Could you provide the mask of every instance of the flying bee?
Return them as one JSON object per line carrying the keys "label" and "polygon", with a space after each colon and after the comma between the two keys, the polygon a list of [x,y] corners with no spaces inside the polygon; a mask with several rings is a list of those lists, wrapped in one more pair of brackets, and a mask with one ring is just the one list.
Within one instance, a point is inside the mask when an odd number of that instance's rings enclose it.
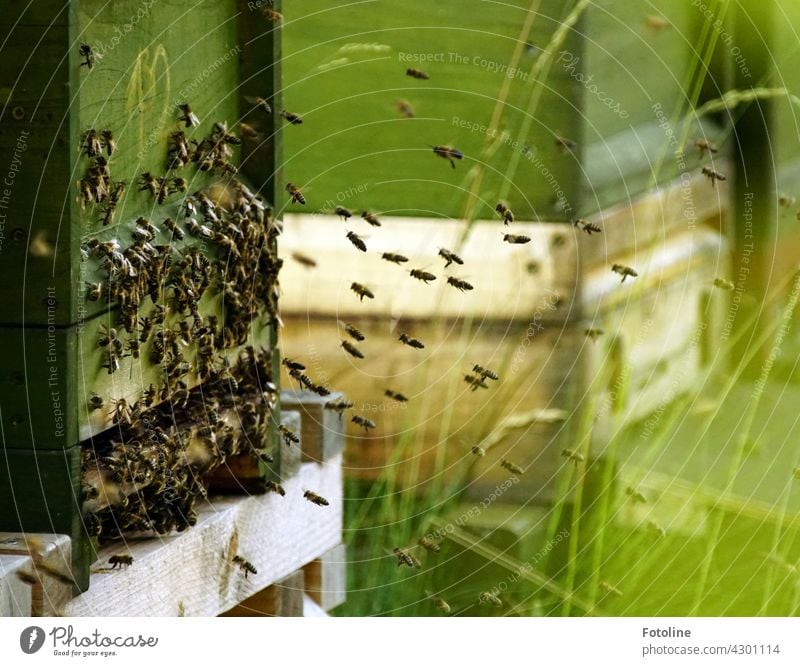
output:
{"label": "flying bee", "polygon": [[463,152],[449,145],[437,145],[431,147],[434,153],[438,156],[449,161],[454,170],[456,167],[455,160],[461,160],[464,156]]}
{"label": "flying bee", "polygon": [[602,334],[603,336],[604,331],[600,329],[594,328],[589,328],[584,331],[585,336],[592,340],[594,343]]}
{"label": "flying bee", "polygon": [[463,260],[456,254],[444,248],[440,248],[438,254],[438,255],[444,259],[446,263],[444,268],[447,268],[453,263],[460,265],[464,264]]}
{"label": "flying bee", "polygon": [[570,462],[577,467],[578,464],[585,461],[585,456],[579,452],[569,448],[565,448],[561,453],[561,457]]}
{"label": "flying bee", "polygon": [[354,402],[347,400],[340,400],[338,401],[332,401],[324,403],[323,409],[330,411],[334,411],[338,413],[341,420],[343,412],[354,407]]}
{"label": "flying bee", "polygon": [[302,253],[298,252],[293,252],[291,256],[296,262],[308,269],[316,268],[317,264],[316,260]]}
{"label": "flying bee", "polygon": [[367,247],[363,239],[354,232],[350,230],[346,235],[347,239],[358,249],[363,252],[367,252]]}
{"label": "flying bee", "polygon": [[717,147],[710,141],[706,139],[702,138],[697,138],[694,142],[694,146],[699,150],[699,156],[701,159],[705,157],[706,153],[714,154],[718,152]]}
{"label": "flying bee", "polygon": [[596,224],[584,219],[575,219],[573,223],[575,227],[583,231],[589,235],[593,233],[601,233],[602,229]]}
{"label": "flying bee", "polygon": [[705,166],[702,168],[702,172],[711,182],[714,187],[717,181],[726,181],[727,177],[722,174],[709,166]]}
{"label": "flying bee", "polygon": [[357,328],[351,324],[347,323],[345,327],[346,332],[355,340],[361,342],[365,340],[366,336]]}
{"label": "flying bee", "polygon": [[527,236],[523,235],[509,234],[503,234],[503,241],[512,244],[526,244],[531,242],[531,238]]}
{"label": "flying bee", "polygon": [[266,464],[271,464],[275,462],[274,457],[270,455],[268,451],[264,449],[255,449],[254,453],[258,459]]}
{"label": "flying bee", "polygon": [[337,206],[334,211],[337,216],[341,219],[345,221],[349,220],[352,216],[352,212],[346,208],[339,206]]}
{"label": "flying bee", "polygon": [[475,288],[469,282],[450,276],[447,280],[447,284],[451,285],[458,290],[462,292],[473,290]]}
{"label": "flying bee", "polygon": [[280,114],[286,121],[293,125],[299,125],[303,124],[303,119],[300,115],[286,111],[287,110],[281,110]]}
{"label": "flying bee", "polygon": [[262,11],[262,15],[265,19],[270,21],[274,23],[280,23],[283,17],[282,14],[273,9],[265,8]]}
{"label": "flying bee", "polygon": [[397,563],[397,567],[400,567],[404,565],[410,568],[421,568],[421,563],[417,558],[406,549],[395,547],[393,550]]}
{"label": "flying bee", "polygon": [[102,408],[104,404],[103,398],[95,393],[92,393],[88,402],[89,408],[89,412],[94,411]]}
{"label": "flying bee", "polygon": [[384,395],[389,398],[402,403],[408,402],[408,398],[402,394],[386,388]]}
{"label": "flying bee", "polygon": [[363,211],[361,216],[366,222],[372,226],[376,227],[380,227],[381,223],[377,216],[373,213],[369,211]]}
{"label": "flying bee", "polygon": [[416,114],[415,110],[413,106],[408,100],[402,99],[395,100],[395,105],[398,111],[402,117],[407,119],[414,118]]}
{"label": "flying bee", "polygon": [[404,332],[400,334],[399,339],[402,343],[413,348],[418,349],[423,349],[424,345],[421,341],[415,338],[411,337]]}
{"label": "flying bee", "polygon": [[555,140],[555,145],[563,152],[571,152],[577,148],[577,143],[574,141],[568,138],[556,135]]}
{"label": "flying bee", "polygon": [[91,128],[82,134],[81,143],[81,147],[86,153],[87,157],[94,158],[101,154],[102,150],[102,144],[98,133],[95,129]]}
{"label": "flying bee", "polygon": [[305,490],[303,495],[305,499],[314,504],[320,506],[329,506],[329,501],[323,497],[309,490]]}
{"label": "flying bee", "polygon": [[433,539],[426,535],[421,537],[418,541],[418,545],[431,552],[438,553],[441,549],[440,545]]}
{"label": "flying bee", "polygon": [[382,253],[382,259],[396,264],[400,264],[410,261],[407,257],[399,254],[388,252]]}
{"label": "flying bee", "polygon": [[240,556],[237,555],[233,557],[232,561],[244,574],[246,579],[250,573],[251,574],[256,575],[258,572],[254,565],[247,560]]}
{"label": "flying bee", "polygon": [[373,293],[370,289],[363,285],[357,282],[353,282],[350,287],[353,292],[358,295],[361,301],[366,297],[372,299],[376,298]]}
{"label": "flying bee", "polygon": [[513,474],[518,475],[524,474],[524,470],[519,466],[512,462],[504,458],[500,463],[501,467],[505,468]]}
{"label": "flying bee", "polygon": [[281,363],[290,370],[297,371],[301,371],[306,370],[306,366],[304,364],[300,363],[288,358],[283,358]]}
{"label": "flying bee", "polygon": [[298,435],[290,429],[281,423],[278,427],[278,430],[284,440],[284,442],[287,446],[291,446],[291,444],[300,444],[300,439]]}
{"label": "flying bee", "polygon": [[451,608],[449,604],[440,596],[437,595],[433,597],[433,602],[436,609],[443,613],[447,614],[451,612]]}
{"label": "flying bee", "polygon": [[611,270],[619,275],[623,276],[622,277],[621,283],[624,283],[628,276],[629,277],[634,278],[638,277],[638,273],[631,267],[619,264],[613,264]]}
{"label": "flying bee", "polygon": [[299,188],[292,183],[288,182],[285,188],[287,192],[290,196],[293,203],[297,203],[301,205],[306,205],[306,201],[305,197]]}
{"label": "flying bee", "polygon": [[493,371],[478,364],[474,364],[472,371],[484,379],[488,378],[494,381],[499,380],[499,376]]}
{"label": "flying bee", "polygon": [[183,122],[186,128],[195,127],[200,124],[200,120],[196,114],[192,110],[190,104],[186,103],[183,103],[178,105],[181,112],[181,116],[179,116],[179,121]]}
{"label": "flying bee", "polygon": [[97,301],[103,296],[104,290],[104,282],[92,283],[86,282],[87,289],[87,293],[86,298],[90,301]]}
{"label": "flying bee", "polygon": [[347,340],[342,340],[341,345],[342,347],[347,353],[356,358],[363,359],[364,355],[358,348]]}
{"label": "flying bee", "polygon": [[623,595],[622,591],[605,581],[601,581],[599,584],[599,588],[602,593],[607,595],[611,595],[619,597],[622,597]]}
{"label": "flying bee", "polygon": [[127,568],[133,564],[134,558],[130,555],[121,555],[117,554],[110,557],[108,562],[114,569],[119,568]]}
{"label": "flying bee", "polygon": [[263,112],[267,115],[272,115],[272,108],[266,99],[259,97],[245,96],[246,101],[254,106],[254,108]]}
{"label": "flying bee", "polygon": [[360,426],[367,432],[371,429],[376,429],[376,424],[372,421],[364,417],[358,415],[354,415],[350,421]]}
{"label": "flying bee", "polygon": [[482,377],[469,374],[467,374],[463,377],[465,382],[470,385],[472,392],[477,391],[478,388],[489,389],[489,386],[485,382]]}
{"label": "flying bee", "polygon": [[507,204],[501,201],[496,204],[495,211],[500,215],[503,220],[505,225],[511,224],[514,220],[514,215],[510,208],[507,205]]}
{"label": "flying bee", "polygon": [[639,503],[646,504],[648,500],[646,496],[640,491],[632,487],[628,486],[625,490],[626,495],[632,498],[632,500]]}
{"label": "flying bee", "polygon": [[480,603],[484,604],[488,604],[492,605],[496,607],[502,607],[503,603],[497,594],[489,591],[485,591],[480,593],[479,598]]}
{"label": "flying bee", "polygon": [[97,56],[93,49],[90,45],[84,43],[79,46],[79,55],[83,58],[83,62],[79,63],[81,67],[86,66],[90,71],[95,65],[97,60]]}
{"label": "flying bee", "polygon": [[713,281],[713,285],[718,288],[728,291],[731,291],[735,289],[735,285],[732,281],[722,278],[715,278]]}
{"label": "flying bee", "polygon": [[39,584],[40,580],[38,576],[31,572],[21,569],[16,571],[16,575],[19,580],[26,584],[31,586]]}
{"label": "flying bee", "polygon": [[281,484],[273,481],[266,481],[265,488],[268,492],[272,492],[278,494],[285,498],[286,492]]}
{"label": "flying bee", "polygon": [[409,274],[414,278],[422,281],[427,284],[435,280],[436,280],[436,276],[433,274],[420,269],[412,269]]}
{"label": "flying bee", "polygon": [[408,68],[406,71],[406,75],[412,78],[420,80],[429,80],[429,75],[425,72],[421,70],[414,68]]}
{"label": "flying bee", "polygon": [[476,457],[481,458],[485,456],[486,452],[484,448],[478,445],[474,445],[476,446],[471,447],[471,451]]}

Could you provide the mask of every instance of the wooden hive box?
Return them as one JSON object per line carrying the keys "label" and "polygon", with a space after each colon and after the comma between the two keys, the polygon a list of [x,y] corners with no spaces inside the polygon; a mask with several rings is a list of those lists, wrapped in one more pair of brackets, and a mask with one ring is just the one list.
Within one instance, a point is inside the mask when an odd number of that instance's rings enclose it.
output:
{"label": "wooden hive box", "polygon": [[[82,517],[81,443],[109,429],[116,404],[134,405],[151,386],[161,387],[163,376],[153,335],[140,346],[138,359],[128,345],[139,336],[142,317],[157,317],[149,297],[126,325],[120,322],[119,300],[91,293],[86,283],[101,283],[109,274],[97,246],[117,242],[123,251],[133,243],[137,217],[146,218],[158,228],[150,244],[169,244],[172,264],[164,264],[166,271],[193,251],[218,257],[219,247],[185,225],[181,209],[184,197],[198,191],[211,192],[219,206],[230,206],[230,175],[219,162],[211,174],[192,165],[170,171],[169,192],[161,206],[160,184],[153,193],[140,185],[144,173],[165,178],[172,133],[180,130],[199,141],[211,134],[217,121],[239,134],[238,122],[247,121],[252,133],[232,150],[231,162],[242,165],[239,176],[270,207],[281,204],[274,184],[281,179],[277,118],[253,107],[250,97],[263,97],[280,108],[279,30],[249,3],[233,0],[175,3],[42,0],[33,4],[13,3],[0,19],[6,65],[0,75],[4,106],[0,134],[0,163],[9,164],[9,178],[0,193],[2,275],[0,279],[0,343],[6,351],[0,363],[3,455],[0,467],[0,530],[60,532],[71,537],[74,572],[79,588],[86,587],[92,547]],[[274,344],[273,325],[266,313],[226,343],[224,353],[233,363],[247,343],[270,352]],[[183,308],[196,308],[205,323],[212,314],[227,328],[238,306],[215,287],[199,299],[187,291]],[[116,145],[111,156],[107,139],[101,152],[111,175],[91,176],[92,169],[105,169],[97,157],[88,157],[87,131],[112,131]],[[112,342],[100,347],[105,328],[115,327],[126,348],[115,373],[107,369]],[[84,189],[91,180],[128,184],[108,221],[110,194]],[[200,382],[196,339],[182,353],[193,368],[181,379],[189,390]],[[192,128],[181,122],[179,105],[189,103],[201,122]],[[167,307],[165,330],[178,331],[177,305]],[[165,218],[177,219],[183,240],[163,225]],[[94,393],[103,400],[104,407],[92,410],[90,401]],[[258,474],[262,486],[266,472],[263,466]]]}

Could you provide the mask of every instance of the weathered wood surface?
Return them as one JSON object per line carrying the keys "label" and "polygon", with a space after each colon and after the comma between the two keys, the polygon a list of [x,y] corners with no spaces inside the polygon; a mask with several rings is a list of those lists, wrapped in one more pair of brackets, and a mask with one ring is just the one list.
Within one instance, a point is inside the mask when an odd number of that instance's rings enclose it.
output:
{"label": "weathered wood surface", "polygon": [[347,561],[346,548],[342,543],[322,555],[304,567],[306,594],[325,612],[329,611],[345,602],[347,590],[346,577],[346,565]]}
{"label": "weathered wood surface", "polygon": [[310,391],[289,389],[281,392],[281,406],[282,414],[293,414],[298,416],[298,426],[295,431],[301,436],[303,462],[326,462],[341,453],[344,447],[344,428],[343,419],[333,411],[324,409],[325,403],[339,401],[345,397],[339,393],[333,393],[324,397]]}
{"label": "weathered wood surface", "polygon": [[16,555],[0,555],[0,617],[32,617],[32,588],[21,580],[17,575],[18,571],[31,572],[31,557]]}
{"label": "weathered wood surface", "polygon": [[261,616],[282,617],[300,617],[304,615],[304,574],[302,570],[293,573],[265,589],[258,592],[231,609],[222,614],[223,617],[257,617]]}

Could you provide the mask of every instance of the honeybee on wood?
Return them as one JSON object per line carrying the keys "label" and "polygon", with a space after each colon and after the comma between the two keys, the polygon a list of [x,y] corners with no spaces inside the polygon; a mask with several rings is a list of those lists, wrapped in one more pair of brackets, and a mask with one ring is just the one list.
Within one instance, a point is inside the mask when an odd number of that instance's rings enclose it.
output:
{"label": "honeybee on wood", "polygon": [[101,132],[101,141],[106,151],[106,153],[110,158],[116,149],[117,144],[112,131],[107,129]]}
{"label": "honeybee on wood", "polygon": [[493,371],[478,364],[475,364],[472,369],[474,373],[478,374],[483,379],[487,378],[495,381],[499,381],[499,376]]}
{"label": "honeybee on wood", "polygon": [[85,66],[91,71],[95,65],[97,60],[97,56],[92,47],[88,44],[82,43],[79,48],[79,55],[83,58],[83,62],[79,63],[81,67]]}
{"label": "honeybee on wood", "polygon": [[416,349],[423,349],[424,345],[421,341],[415,338],[411,337],[407,334],[403,332],[399,336],[399,341],[406,345]]}
{"label": "honeybee on wood", "polygon": [[585,456],[579,452],[569,448],[565,448],[561,453],[561,457],[570,462],[577,467],[578,464],[585,461]]}
{"label": "honeybee on wood", "polygon": [[104,282],[92,283],[86,282],[87,289],[87,293],[86,298],[90,301],[97,301],[103,296],[104,290]]}
{"label": "honeybee on wood", "polygon": [[456,254],[444,248],[440,248],[438,254],[441,257],[446,261],[444,268],[448,268],[451,264],[455,263],[459,265],[463,265],[464,263],[462,259]]}
{"label": "honeybee on wood", "polygon": [[283,438],[284,442],[287,446],[291,446],[291,444],[300,444],[300,439],[298,435],[290,429],[281,423],[278,427],[279,432]]}
{"label": "honeybee on wood", "polygon": [[398,111],[402,117],[407,119],[414,118],[416,114],[414,108],[408,100],[402,99],[395,100],[395,105]]}
{"label": "honeybee on wood", "polygon": [[464,381],[469,384],[473,392],[477,390],[478,388],[489,389],[489,387],[481,377],[469,374],[464,375]]}
{"label": "honeybee on wood", "polygon": [[363,252],[367,252],[367,247],[365,243],[362,238],[353,231],[349,231],[346,235],[347,239],[358,249]]}
{"label": "honeybee on wood", "polygon": [[357,282],[353,282],[350,287],[353,292],[358,295],[361,301],[366,297],[372,299],[376,298],[373,293],[370,289],[363,285]]}
{"label": "honeybee on wood", "polygon": [[288,182],[285,188],[287,192],[290,196],[293,203],[297,203],[301,205],[306,205],[306,201],[305,197],[299,188],[292,183]]}
{"label": "honeybee on wood", "polygon": [[585,336],[592,340],[594,343],[601,335],[605,334],[603,330],[595,328],[589,328],[584,331]]}
{"label": "honeybee on wood", "polygon": [[726,181],[727,177],[709,166],[705,166],[702,168],[702,172],[711,182],[714,187],[717,181]]}
{"label": "honeybee on wood", "polygon": [[449,161],[454,170],[456,167],[455,160],[461,160],[464,156],[463,152],[449,145],[437,145],[431,147],[434,153],[438,156]]}
{"label": "honeybee on wood", "polygon": [[101,154],[102,150],[102,145],[100,140],[100,136],[96,130],[91,128],[84,132],[81,138],[81,147],[85,152],[88,157],[93,158]]}
{"label": "honeybee on wood", "polygon": [[563,152],[571,152],[577,148],[577,143],[571,139],[557,135],[556,134],[555,141],[555,145]]}
{"label": "honeybee on wood", "polygon": [[406,71],[406,75],[412,78],[420,80],[429,80],[429,75],[425,72],[421,70],[414,68],[408,68]]}
{"label": "honeybee on wood", "polygon": [[694,146],[699,150],[699,156],[701,159],[705,157],[706,153],[714,154],[718,152],[717,147],[710,141],[706,139],[702,138],[697,138],[694,142]]}
{"label": "honeybee on wood", "polygon": [[503,604],[499,596],[492,592],[485,591],[480,593],[479,598],[480,603],[488,604],[497,607],[502,607]]}
{"label": "honeybee on wood", "polygon": [[303,119],[300,115],[286,111],[287,110],[281,110],[280,114],[286,121],[293,125],[299,125],[303,124]]}
{"label": "honeybee on wood", "polygon": [[527,236],[523,235],[511,234],[503,234],[503,241],[512,244],[526,244],[531,242],[531,238]]}
{"label": "honeybee on wood", "polygon": [[511,209],[505,203],[501,201],[496,204],[495,211],[500,215],[503,220],[505,225],[511,224],[514,220],[514,215]]}
{"label": "honeybee on wood", "polygon": [[349,354],[354,357],[360,359],[364,359],[364,355],[355,345],[344,339],[341,343],[341,347]]}
{"label": "honeybee on wood", "polygon": [[485,457],[486,453],[486,452],[484,448],[478,445],[476,445],[471,447],[471,450],[472,454],[479,458]]}
{"label": "honeybee on wood", "polygon": [[265,488],[268,492],[272,492],[278,494],[284,498],[286,494],[286,492],[281,484],[270,480],[265,483]]}
{"label": "honeybee on wood", "polygon": [[781,195],[778,199],[778,203],[781,207],[786,208],[790,208],[794,206],[796,202],[796,198],[791,196],[785,195]]}
{"label": "honeybee on wood", "polygon": [[438,553],[440,552],[441,548],[438,542],[426,535],[421,537],[418,541],[418,545],[431,552]]}
{"label": "honeybee on wood", "polygon": [[186,128],[195,127],[200,125],[200,120],[196,114],[192,110],[190,104],[186,103],[178,104],[181,114],[178,120],[184,123]]}
{"label": "honeybee on wood", "polygon": [[39,584],[40,580],[38,576],[31,572],[21,569],[16,571],[16,575],[19,580],[26,584],[31,586]]}
{"label": "honeybee on wood", "polygon": [[504,458],[500,463],[501,467],[505,468],[513,474],[518,475],[523,475],[524,471],[521,467],[510,461]]}
{"label": "honeybee on wood", "polygon": [[133,564],[134,558],[130,555],[123,555],[117,554],[111,556],[108,562],[114,569],[119,568],[127,568]]}
{"label": "honeybee on wood", "polygon": [[573,223],[575,227],[583,231],[589,235],[593,233],[601,233],[602,229],[596,224],[584,219],[575,219]]}
{"label": "honeybee on wood", "polygon": [[245,575],[246,579],[249,573],[255,575],[258,573],[257,570],[252,563],[240,556],[237,555],[233,557],[232,561]]}
{"label": "honeybee on wood", "polygon": [[95,393],[92,393],[88,402],[89,408],[89,412],[94,411],[102,408],[104,404],[104,401],[102,397]]}
{"label": "honeybee on wood", "polygon": [[466,281],[452,276],[449,276],[446,283],[450,285],[462,292],[469,291],[474,289],[473,285]]}
{"label": "honeybee on wood", "polygon": [[436,609],[443,613],[447,614],[451,612],[451,608],[449,604],[440,596],[437,595],[433,597],[433,602]]}
{"label": "honeybee on wood", "polygon": [[185,239],[185,233],[177,224],[172,218],[166,218],[163,223],[164,227],[170,232],[172,237],[179,241]]}
{"label": "honeybee on wood", "polygon": [[639,503],[646,504],[647,502],[647,497],[640,491],[635,488],[628,486],[625,490],[626,495],[630,497],[634,501]]}
{"label": "honeybee on wood", "polygon": [[621,282],[623,284],[628,277],[634,278],[638,277],[638,273],[631,267],[619,264],[613,264],[611,270],[619,275],[623,276]]}
{"label": "honeybee on wood", "polygon": [[732,281],[722,278],[715,278],[713,281],[713,285],[718,288],[728,291],[731,291],[735,289],[735,285]]}
{"label": "honeybee on wood", "polygon": [[601,592],[607,595],[611,595],[619,597],[622,597],[623,595],[622,591],[605,581],[601,581],[599,584],[599,588]]}
{"label": "honeybee on wood", "polygon": [[361,216],[366,222],[372,226],[376,227],[380,227],[381,223],[377,216],[373,213],[369,211],[363,211]]}
{"label": "honeybee on wood", "polygon": [[400,393],[394,391],[390,389],[385,389],[384,395],[389,398],[402,403],[408,402],[408,398],[404,395]]}
{"label": "honeybee on wood", "polygon": [[320,506],[328,506],[329,504],[328,500],[321,496],[309,490],[305,490],[303,497],[313,504]]}
{"label": "honeybee on wood", "polygon": [[352,212],[345,207],[337,206],[334,211],[337,216],[341,219],[345,221],[349,220],[352,216]]}
{"label": "honeybee on wood", "polygon": [[352,401],[346,400],[339,400],[337,401],[332,401],[324,403],[323,409],[330,411],[334,411],[338,413],[340,421],[345,410],[353,408],[354,404]]}
{"label": "honeybee on wood", "polygon": [[293,252],[291,256],[296,262],[307,268],[314,268],[317,266],[317,262],[312,258],[306,255],[299,252]]}
{"label": "honeybee on wood", "polygon": [[436,280],[436,276],[429,272],[419,269],[410,269],[410,275],[414,278],[422,281],[427,284],[435,280]]}
{"label": "honeybee on wood", "polygon": [[410,568],[421,568],[421,563],[417,558],[406,549],[395,547],[393,550],[397,563],[397,567],[400,567],[404,565]]}
{"label": "honeybee on wood", "polygon": [[346,332],[355,340],[361,342],[365,340],[365,335],[357,328],[350,323],[346,323],[345,328]]}
{"label": "honeybee on wood", "polygon": [[375,429],[376,425],[374,422],[367,418],[358,415],[354,415],[350,421],[360,426],[367,432],[371,429]]}
{"label": "honeybee on wood", "polygon": [[382,254],[382,259],[399,265],[405,263],[410,260],[406,257],[396,253],[386,252]]}
{"label": "honeybee on wood", "polygon": [[253,105],[255,109],[262,111],[267,115],[272,115],[272,108],[266,99],[261,97],[245,96],[245,100],[249,103]]}
{"label": "honeybee on wood", "polygon": [[264,18],[274,23],[278,23],[281,22],[283,17],[282,14],[273,9],[265,8],[261,11]]}

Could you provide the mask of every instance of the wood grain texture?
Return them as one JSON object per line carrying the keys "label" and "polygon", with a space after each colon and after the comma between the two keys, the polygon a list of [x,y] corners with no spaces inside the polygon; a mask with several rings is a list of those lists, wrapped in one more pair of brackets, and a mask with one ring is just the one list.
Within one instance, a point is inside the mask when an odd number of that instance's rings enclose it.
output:
{"label": "wood grain texture", "polygon": [[32,617],[32,587],[21,581],[17,575],[18,571],[31,572],[31,559],[25,556],[0,554],[0,617]]}
{"label": "wood grain texture", "polygon": [[[214,498],[199,512],[197,525],[183,534],[157,539],[133,540],[103,548],[93,569],[90,590],[66,604],[66,615],[103,616],[214,616],[232,608],[255,593],[281,580],[341,542],[342,518],[342,485],[341,458],[326,465],[303,464],[297,475],[285,482],[286,498],[274,494],[245,498]],[[130,554],[136,559],[127,570],[108,571],[108,557],[117,553]],[[250,561],[259,573],[247,577],[230,562],[236,553]],[[315,506],[302,497],[307,488],[330,500],[330,507]]]}
{"label": "wood grain texture", "polygon": [[300,569],[265,589],[258,592],[233,608],[220,615],[224,617],[300,617],[304,615],[304,572]]}

